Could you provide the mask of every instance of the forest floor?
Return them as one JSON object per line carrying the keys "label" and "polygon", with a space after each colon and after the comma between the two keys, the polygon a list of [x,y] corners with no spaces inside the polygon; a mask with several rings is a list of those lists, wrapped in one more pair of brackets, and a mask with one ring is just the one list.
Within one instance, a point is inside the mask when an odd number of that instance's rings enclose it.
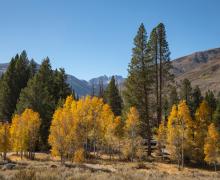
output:
{"label": "forest floor", "polygon": [[[32,161],[25,159],[21,160],[17,155],[11,154],[7,157],[12,161],[9,163],[9,167],[6,168],[4,164],[0,162],[0,180],[55,180],[78,179],[82,180],[86,179],[109,180],[115,179],[113,180],[138,179],[136,180],[149,179],[153,180],[160,179],[172,179],[179,180],[192,179],[211,180],[220,179],[220,172],[216,172],[209,170],[194,168],[185,167],[183,170],[179,171],[177,165],[173,164],[169,164],[157,162],[124,162],[104,160],[89,161],[86,163],[79,164],[67,162],[63,165],[56,159],[47,154],[38,153],[36,156],[36,160]],[[12,167],[10,167],[10,163]]]}

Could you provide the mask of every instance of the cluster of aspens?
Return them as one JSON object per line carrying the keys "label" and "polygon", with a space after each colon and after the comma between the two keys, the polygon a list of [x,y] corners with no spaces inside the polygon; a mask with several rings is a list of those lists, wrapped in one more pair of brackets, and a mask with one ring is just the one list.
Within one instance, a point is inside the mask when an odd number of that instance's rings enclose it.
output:
{"label": "cluster of aspens", "polygon": [[[136,158],[140,159],[144,158],[145,154],[143,143],[143,139],[139,136],[140,124],[138,111],[133,106],[129,111],[127,115],[127,120],[124,122],[120,116],[115,117],[109,105],[104,103],[102,98],[94,97],[89,97],[91,96],[84,97],[77,101],[72,96],[68,96],[63,106],[56,109],[54,113],[50,128],[50,133],[48,141],[51,146],[52,155],[61,157],[61,162],[63,163],[67,160],[81,162],[92,156],[97,157],[104,153],[110,156],[109,158],[119,158],[124,158],[132,160]],[[41,122],[39,114],[30,109],[26,109],[21,115],[16,114],[13,118],[11,124],[5,123],[0,124],[0,151],[3,152],[5,159],[7,152],[12,151],[19,153],[21,157],[24,155],[33,160],[36,146],[39,142],[39,130]]]}
{"label": "cluster of aspens", "polygon": [[217,160],[219,156],[220,144],[219,133],[215,125],[212,121],[211,114],[211,110],[206,101],[204,99],[200,104],[193,117],[191,116],[190,111],[187,105],[186,101],[182,101],[177,105],[173,105],[172,109],[168,118],[168,123],[162,122],[160,125],[158,131],[158,146],[161,153],[164,154],[165,146],[168,151],[172,159],[177,161],[180,169],[180,165],[184,166],[184,161],[204,162],[204,161],[210,164],[214,164],[216,171],[216,166]]}
{"label": "cluster of aspens", "polygon": [[90,157],[99,157],[103,153],[109,155],[109,158],[116,158],[115,155],[119,158],[129,158],[131,161],[135,158],[143,158],[144,156],[143,139],[139,135],[139,128],[140,124],[139,119],[139,115],[137,111],[134,107],[131,107],[127,115],[127,120],[124,122],[120,116],[115,117],[109,105],[104,103],[101,98],[88,96],[76,101],[70,95],[66,100],[64,105],[56,110],[53,117],[50,129],[49,142],[52,148],[51,150],[53,155],[61,157],[62,164],[67,159],[77,162],[81,162]]}
{"label": "cluster of aspens", "polygon": [[3,123],[0,124],[0,152],[2,152],[4,160],[5,158],[6,160],[6,155],[8,151],[13,151],[19,153],[22,159],[23,155],[33,160],[35,154],[34,154],[38,140],[39,140],[39,130],[41,122],[41,120],[39,114],[30,109],[25,109],[25,111],[20,115],[17,114],[13,117],[11,125],[7,122]]}

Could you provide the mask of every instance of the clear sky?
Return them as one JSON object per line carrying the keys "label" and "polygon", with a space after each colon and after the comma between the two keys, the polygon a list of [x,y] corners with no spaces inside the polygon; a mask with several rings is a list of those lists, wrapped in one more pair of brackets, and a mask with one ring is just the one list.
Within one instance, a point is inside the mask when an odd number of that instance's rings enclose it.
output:
{"label": "clear sky", "polygon": [[171,52],[172,59],[198,51],[218,47],[220,47],[220,0],[58,0],[0,0],[0,63],[9,62],[11,57],[25,49],[29,57],[34,58],[39,64],[46,55],[51,59],[52,68],[64,67],[67,73],[74,75],[81,79],[88,79],[105,74],[110,75],[117,74],[126,76],[128,64],[130,60],[134,37],[140,24],[143,22],[149,35],[152,28],[160,22],[165,23],[167,31],[167,36]]}

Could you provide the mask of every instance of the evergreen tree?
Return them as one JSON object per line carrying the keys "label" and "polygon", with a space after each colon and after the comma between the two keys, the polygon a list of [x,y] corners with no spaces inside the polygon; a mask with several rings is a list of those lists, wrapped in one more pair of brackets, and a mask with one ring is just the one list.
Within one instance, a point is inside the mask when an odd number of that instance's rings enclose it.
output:
{"label": "evergreen tree", "polygon": [[106,100],[107,102],[110,106],[115,116],[120,116],[122,111],[122,100],[119,94],[119,91],[116,84],[114,76],[112,76],[111,80],[106,90]]}
{"label": "evergreen tree", "polygon": [[220,131],[220,102],[218,102],[216,109],[214,113],[213,118],[215,124],[219,131]]}
{"label": "evergreen tree", "polygon": [[192,98],[191,107],[192,108],[191,111],[191,115],[194,115],[196,111],[203,99],[202,94],[201,96],[201,91],[199,87],[200,86],[196,86],[193,90],[192,94]]}
{"label": "evergreen tree", "polygon": [[192,96],[192,91],[191,82],[187,79],[185,79],[182,81],[180,95],[182,100],[185,100],[188,106],[190,105]]}
{"label": "evergreen tree", "polygon": [[166,32],[165,27],[163,23],[161,23],[155,28],[154,28],[151,34],[150,39],[148,44],[150,51],[150,56],[155,65],[155,89],[156,99],[157,119],[158,123],[157,121],[158,127],[160,123],[162,118],[162,114],[163,101],[162,97],[165,90],[168,86],[170,81],[172,81],[174,77],[170,72],[170,71],[172,67],[170,60],[170,53],[167,40],[166,39]]}
{"label": "evergreen tree", "polygon": [[169,111],[169,103],[167,98],[165,95],[163,103],[163,113],[164,119],[166,122],[168,117]]}
{"label": "evergreen tree", "polygon": [[217,103],[217,101],[214,95],[213,91],[208,90],[205,95],[205,99],[208,104],[209,108],[210,106],[211,116],[211,120],[213,120],[213,115],[215,111]]}
{"label": "evergreen tree", "polygon": [[103,80],[101,80],[103,79],[99,80],[99,90],[98,97],[100,98],[104,98],[104,89]]}
{"label": "evergreen tree", "polygon": [[175,86],[171,87],[171,89],[169,95],[169,104],[170,110],[175,103],[177,105],[179,101],[179,99],[177,91]]}
{"label": "evergreen tree", "polygon": [[24,51],[19,55],[17,54],[11,61],[7,70],[4,74],[1,81],[0,94],[0,119],[4,120],[5,121],[11,121],[12,114],[14,113],[16,106],[17,101],[19,97],[22,88],[23,89],[27,84],[27,82],[30,76],[29,66],[29,62],[25,51]]}
{"label": "evergreen tree", "polygon": [[32,79],[29,80],[27,86],[21,92],[17,106],[17,111],[20,115],[25,109],[29,108],[33,110],[34,111],[39,113],[42,120],[40,130],[40,140],[41,150],[47,150],[48,148],[47,139],[48,137],[50,124],[53,112],[55,108],[55,99],[53,95],[54,89],[53,72],[48,58],[47,57],[42,63],[39,70]]}
{"label": "evergreen tree", "polygon": [[29,64],[30,74],[30,78],[31,78],[36,74],[37,70],[37,63],[32,59]]}
{"label": "evergreen tree", "polygon": [[132,57],[130,65],[129,63],[128,73],[128,77],[125,83],[125,89],[124,93],[126,102],[128,107],[135,106],[140,114],[141,128],[141,134],[143,138],[147,138],[148,142],[148,155],[152,154],[151,153],[151,137],[150,106],[149,97],[151,89],[152,89],[153,75],[152,68],[153,63],[151,58],[149,58],[148,54],[147,41],[147,37],[145,28],[143,24],[141,24],[139,28],[138,32],[135,38],[134,39],[134,44],[135,46],[132,51]]}
{"label": "evergreen tree", "polygon": [[65,70],[62,68],[61,67],[58,71],[57,68],[54,72],[54,89],[53,96],[55,99],[55,101],[56,105],[58,101],[61,100],[65,100],[67,96],[71,94],[72,92],[69,86],[66,81],[67,79],[67,75],[65,74]]}

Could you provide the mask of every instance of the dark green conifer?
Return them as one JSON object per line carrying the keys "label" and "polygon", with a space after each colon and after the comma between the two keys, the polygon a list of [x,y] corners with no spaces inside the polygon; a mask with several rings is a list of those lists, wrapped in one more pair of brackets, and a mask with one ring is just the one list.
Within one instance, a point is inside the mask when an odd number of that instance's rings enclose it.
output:
{"label": "dark green conifer", "polygon": [[112,76],[111,80],[106,90],[106,100],[107,102],[110,106],[112,110],[115,115],[116,116],[120,116],[122,112],[122,100],[120,95],[119,92],[118,88],[116,84],[114,76]]}
{"label": "dark green conifer", "polygon": [[128,77],[125,83],[125,89],[124,93],[126,105],[128,107],[135,106],[138,110],[140,115],[141,125],[141,133],[142,137],[147,139],[148,145],[148,155],[151,155],[151,124],[150,105],[150,101],[149,97],[152,89],[153,77],[153,62],[149,55],[149,50],[147,47],[147,36],[145,28],[142,23],[139,28],[136,36],[134,39],[134,47],[132,50],[132,58],[128,68]]}

